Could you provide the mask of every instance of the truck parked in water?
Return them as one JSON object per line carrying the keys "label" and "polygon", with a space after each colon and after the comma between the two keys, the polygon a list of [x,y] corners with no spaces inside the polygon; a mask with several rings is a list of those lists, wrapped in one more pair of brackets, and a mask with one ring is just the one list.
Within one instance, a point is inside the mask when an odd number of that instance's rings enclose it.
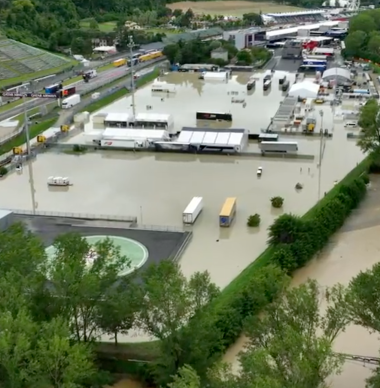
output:
{"label": "truck parked in water", "polygon": [[190,202],[186,208],[183,213],[183,223],[188,224],[193,224],[202,210],[203,208],[203,198],[201,197],[194,197]]}
{"label": "truck parked in water", "polygon": [[262,154],[271,153],[296,153],[298,150],[298,143],[296,142],[290,142],[268,141],[264,141],[259,144],[259,148],[260,148]]}
{"label": "truck parked in water", "polygon": [[230,197],[232,198],[227,198],[221,210],[219,217],[219,225],[222,227],[229,227],[232,223],[235,217],[236,213],[236,198]]}

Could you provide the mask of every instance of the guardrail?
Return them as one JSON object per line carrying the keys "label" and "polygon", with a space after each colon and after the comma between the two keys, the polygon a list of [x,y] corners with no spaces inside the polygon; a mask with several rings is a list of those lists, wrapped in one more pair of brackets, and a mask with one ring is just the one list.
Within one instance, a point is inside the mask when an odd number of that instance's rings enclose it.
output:
{"label": "guardrail", "polygon": [[188,232],[184,232],[187,233],[187,234],[185,238],[177,252],[173,258],[174,263],[175,262],[178,262],[182,256],[184,252],[189,244],[193,237],[193,232],[191,231]]}
{"label": "guardrail", "polygon": [[133,216],[128,216],[106,215],[96,214],[70,213],[50,211],[31,210],[11,209],[7,209],[15,214],[20,215],[29,215],[45,217],[64,218],[77,219],[96,220],[113,221],[117,221],[133,223],[137,223],[137,217]]}
{"label": "guardrail", "polygon": [[134,225],[130,228],[132,229],[150,231],[155,231],[172,232],[183,233],[184,231],[183,227],[167,226],[155,225],[151,225],[137,224],[135,227]]}

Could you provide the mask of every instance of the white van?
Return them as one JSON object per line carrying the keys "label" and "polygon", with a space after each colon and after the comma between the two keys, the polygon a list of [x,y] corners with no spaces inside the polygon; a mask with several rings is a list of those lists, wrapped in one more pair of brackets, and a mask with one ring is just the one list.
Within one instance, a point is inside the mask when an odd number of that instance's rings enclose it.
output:
{"label": "white van", "polygon": [[358,127],[358,125],[357,121],[349,121],[345,123],[344,126],[346,128],[354,128]]}

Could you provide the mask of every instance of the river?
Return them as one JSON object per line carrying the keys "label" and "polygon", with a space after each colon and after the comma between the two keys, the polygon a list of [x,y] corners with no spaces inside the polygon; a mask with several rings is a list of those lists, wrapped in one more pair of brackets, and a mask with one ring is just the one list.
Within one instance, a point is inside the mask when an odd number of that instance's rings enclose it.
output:
{"label": "river", "polygon": [[[292,285],[296,286],[304,282],[309,278],[317,280],[321,286],[332,286],[337,283],[348,284],[351,279],[360,272],[369,268],[379,260],[380,241],[378,237],[380,233],[380,199],[378,193],[380,186],[380,177],[376,176],[372,178],[371,188],[366,199],[347,221],[341,230],[331,240],[329,244],[319,257],[313,260],[305,267],[298,271],[293,278]],[[337,352],[378,357],[380,345],[377,334],[371,334],[364,328],[352,325],[336,339],[334,347]],[[365,388],[365,379],[370,376],[371,371],[374,367],[357,362],[347,361],[344,365],[341,375],[331,376],[331,387],[336,388],[345,388],[350,387]],[[243,350],[247,339],[242,335],[238,340],[225,354],[224,361],[231,363],[235,372],[239,366],[237,359],[238,353]]]}

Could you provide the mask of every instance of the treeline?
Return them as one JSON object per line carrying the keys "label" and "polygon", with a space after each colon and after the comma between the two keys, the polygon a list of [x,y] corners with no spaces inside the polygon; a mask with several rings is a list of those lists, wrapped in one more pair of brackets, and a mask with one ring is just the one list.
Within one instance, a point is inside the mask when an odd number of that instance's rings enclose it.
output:
{"label": "treeline", "polygon": [[376,62],[380,62],[380,9],[375,9],[362,12],[350,19],[348,35],[345,40],[345,47],[344,54],[346,58],[355,57],[367,59]]}

